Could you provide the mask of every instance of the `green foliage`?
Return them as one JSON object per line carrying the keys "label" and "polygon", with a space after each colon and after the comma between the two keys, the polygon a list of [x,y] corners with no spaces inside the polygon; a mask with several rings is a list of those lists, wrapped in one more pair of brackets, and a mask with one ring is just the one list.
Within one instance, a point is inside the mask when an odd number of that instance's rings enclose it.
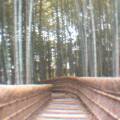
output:
{"label": "green foliage", "polygon": [[[33,79],[36,83],[42,79],[48,79],[52,78],[56,76],[63,76],[72,75],[83,76],[88,74],[88,76],[92,76],[93,67],[95,63],[93,63],[94,59],[94,53],[93,48],[96,47],[97,59],[97,68],[98,76],[113,76],[113,57],[115,53],[114,47],[115,48],[114,44],[117,35],[115,31],[120,28],[117,28],[116,23],[117,18],[115,17],[116,13],[115,2],[114,0],[91,0],[93,8],[91,9],[90,0],[34,0],[33,4],[32,15],[32,27],[31,32],[32,37],[31,46],[32,51],[30,60],[33,67]],[[14,21],[15,15],[14,0],[2,0],[0,7],[0,34],[0,52],[0,56],[4,57],[0,61],[0,70],[1,74],[0,81],[4,83],[5,80],[9,84],[15,83],[15,72],[16,68],[15,63],[16,60],[15,55],[15,19]],[[32,4],[27,1],[22,0],[22,24],[21,49],[19,46],[17,50],[22,51],[22,56],[21,56],[23,64],[23,70],[22,72],[24,80],[24,83],[26,83],[26,59],[27,37],[29,25],[28,26],[29,16],[29,5]],[[93,45],[93,32],[92,19],[95,21],[95,26],[96,46]],[[118,18],[120,18],[119,9],[118,7]],[[19,11],[17,11],[17,18],[19,18]],[[93,19],[91,13],[93,9]],[[89,60],[85,61],[86,57]],[[120,22],[118,20],[118,27]],[[5,78],[6,74],[8,76]],[[87,69],[84,68],[87,66]],[[118,3],[120,4],[119,0]],[[18,6],[19,9],[19,3]]]}

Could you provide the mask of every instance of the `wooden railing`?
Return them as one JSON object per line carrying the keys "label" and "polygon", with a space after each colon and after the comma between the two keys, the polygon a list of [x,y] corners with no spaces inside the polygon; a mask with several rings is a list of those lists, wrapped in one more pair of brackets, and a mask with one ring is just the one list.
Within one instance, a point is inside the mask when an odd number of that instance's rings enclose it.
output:
{"label": "wooden railing", "polygon": [[45,104],[51,97],[51,90],[52,86],[50,85],[18,85],[13,86],[7,85],[2,85],[4,86],[0,86],[0,120],[25,120],[34,112],[39,108],[39,109],[43,107]]}
{"label": "wooden railing", "polygon": [[79,77],[81,78],[75,77],[62,77],[56,79],[50,80],[46,80],[42,82],[46,84],[49,83],[51,85],[27,85],[5,86],[0,86],[0,120],[26,120],[38,109],[39,109],[46,106],[44,106],[51,98],[51,92],[67,92],[75,95],[80,99],[82,100],[85,105],[89,110],[95,117],[96,120],[120,120],[120,78],[101,78],[87,77],[89,78],[83,77]]}
{"label": "wooden railing", "polygon": [[63,92],[67,92],[71,93],[75,95],[80,99],[81,99],[86,106],[91,112],[95,116],[96,120],[120,120],[120,78],[98,78],[90,77],[92,78],[83,77],[79,78],[75,77],[63,77],[59,78],[56,78],[58,79],[44,81],[44,83],[47,83],[54,84],[53,91],[56,92],[62,91]]}

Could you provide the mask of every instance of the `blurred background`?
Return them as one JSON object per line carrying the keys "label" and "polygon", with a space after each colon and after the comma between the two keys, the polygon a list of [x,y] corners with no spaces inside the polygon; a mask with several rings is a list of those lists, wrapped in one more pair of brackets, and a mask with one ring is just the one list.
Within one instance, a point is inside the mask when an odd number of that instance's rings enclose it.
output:
{"label": "blurred background", "polygon": [[120,0],[0,0],[0,84],[23,84],[38,83],[40,80],[49,79],[60,76],[114,76],[118,77],[120,72],[119,68],[120,58],[119,46],[120,42],[120,6]]}

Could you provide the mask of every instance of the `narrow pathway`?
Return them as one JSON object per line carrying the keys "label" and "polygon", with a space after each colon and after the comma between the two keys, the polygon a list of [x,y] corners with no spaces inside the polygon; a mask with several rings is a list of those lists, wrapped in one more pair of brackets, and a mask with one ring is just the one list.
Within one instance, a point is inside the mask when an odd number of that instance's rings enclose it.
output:
{"label": "narrow pathway", "polygon": [[51,102],[41,111],[39,110],[28,120],[93,120],[92,116],[85,107],[77,98],[64,93],[65,94],[61,93],[54,94],[56,93],[52,94],[52,98]]}

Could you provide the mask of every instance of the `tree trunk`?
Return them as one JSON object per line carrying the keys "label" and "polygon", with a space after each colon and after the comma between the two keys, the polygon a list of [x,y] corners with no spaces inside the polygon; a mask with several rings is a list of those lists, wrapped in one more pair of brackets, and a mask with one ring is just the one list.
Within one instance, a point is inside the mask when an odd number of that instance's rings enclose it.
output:
{"label": "tree trunk", "polygon": [[32,77],[33,74],[32,69],[33,68],[32,65],[32,60],[33,62],[32,57],[32,41],[31,36],[32,32],[31,34],[32,30],[32,14],[33,4],[33,0],[30,0],[29,3],[29,14],[28,18],[29,16],[28,22],[27,35],[26,39],[27,37],[26,44],[26,83],[29,84],[33,82],[32,79],[33,75]]}
{"label": "tree trunk", "polygon": [[96,37],[95,26],[94,13],[94,9],[92,0],[89,0],[90,8],[91,8],[90,12],[91,16],[91,21],[92,25],[91,23],[92,27],[92,38],[93,40],[92,39],[93,53],[93,65],[92,76],[97,76],[97,55],[96,42]]}
{"label": "tree trunk", "polygon": [[1,46],[0,51],[1,49],[0,53],[1,51],[1,62],[0,60],[1,64],[1,77],[0,75],[1,79],[1,83],[6,83],[7,81],[7,72],[6,63],[7,65],[6,60],[6,46],[5,48],[6,44],[5,46],[4,32],[4,18],[3,20],[4,12],[4,1],[2,0],[1,4],[0,5],[0,18],[1,16],[0,24],[1,38]]}
{"label": "tree trunk", "polygon": [[88,48],[87,35],[87,19],[86,21],[87,13],[87,5],[86,0],[84,0],[83,7],[83,17],[82,15],[83,19],[84,31],[84,63],[83,74],[84,76],[88,76]]}
{"label": "tree trunk", "polygon": [[19,56],[19,84],[23,84],[24,83],[23,80],[23,45],[22,47],[23,42],[22,31],[22,0],[19,0],[18,3],[19,7],[18,5],[18,47],[19,51],[18,49],[19,54],[18,52]]}
{"label": "tree trunk", "polygon": [[62,76],[63,64],[62,57],[61,48],[62,42],[60,36],[60,25],[59,12],[58,3],[59,3],[57,0],[56,5],[56,9],[55,7],[56,11],[56,31],[57,45],[57,52],[56,65],[56,75],[58,76]]}
{"label": "tree trunk", "polygon": [[14,0],[14,35],[15,33],[14,37],[15,35],[14,39],[15,37],[14,42],[14,51],[15,59],[14,57],[15,67],[15,84],[20,84],[20,80],[19,67],[19,50],[18,43],[19,45],[18,40],[18,8],[17,10],[18,6],[18,1],[16,0]]}
{"label": "tree trunk", "polygon": [[120,65],[119,67],[119,33],[118,24],[119,26],[118,21],[118,0],[115,0],[115,39],[113,39],[113,43],[114,47],[113,48],[113,76],[114,76],[118,77],[119,75],[120,70],[119,69]]}

